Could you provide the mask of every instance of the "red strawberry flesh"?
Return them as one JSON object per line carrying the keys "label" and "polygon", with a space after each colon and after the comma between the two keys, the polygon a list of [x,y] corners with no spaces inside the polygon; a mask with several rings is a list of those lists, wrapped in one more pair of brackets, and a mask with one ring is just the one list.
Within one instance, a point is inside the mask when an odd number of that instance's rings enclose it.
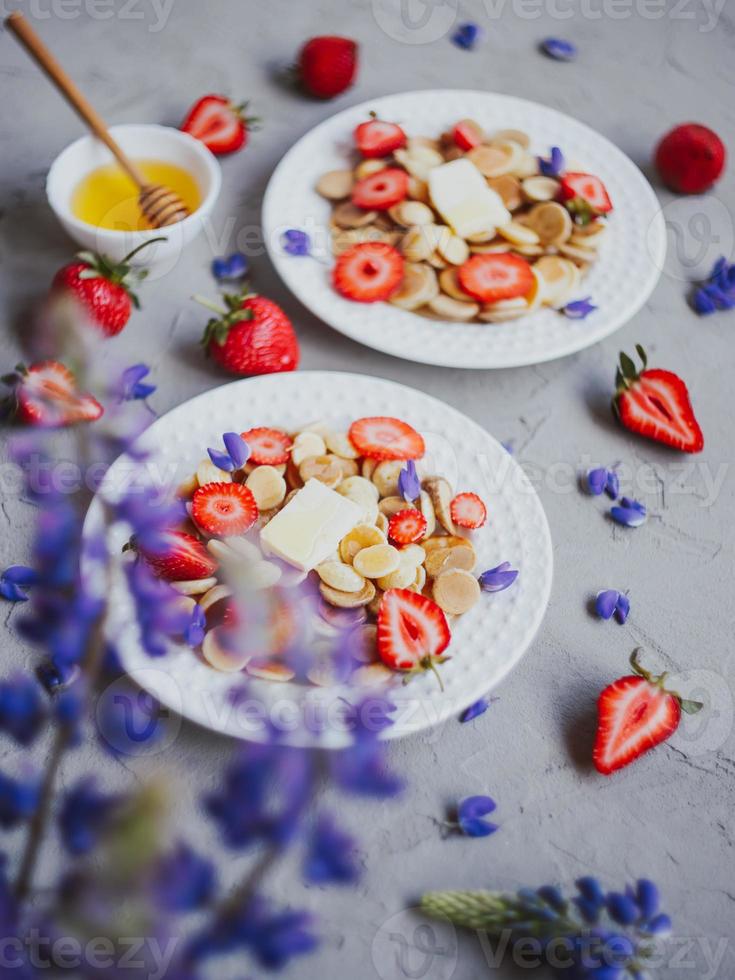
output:
{"label": "red strawberry flesh", "polygon": [[327,99],[337,96],[350,87],[354,81],[358,65],[358,44],[349,38],[328,35],[315,37],[308,40],[301,50],[299,57],[299,71],[301,83],[308,93],[317,98]]}
{"label": "red strawberry flesh", "polygon": [[382,661],[392,669],[403,670],[425,669],[431,661],[436,661],[449,644],[451,637],[445,614],[437,604],[427,597],[406,589],[391,589],[384,593],[378,615],[377,638],[378,652]]}
{"label": "red strawberry flesh", "polygon": [[240,434],[246,442],[250,450],[249,461],[260,465],[264,464],[274,466],[286,463],[289,457],[292,441],[291,437],[283,431],[264,427],[255,427]]}
{"label": "red strawberry flesh", "polygon": [[195,580],[209,577],[215,572],[218,566],[216,561],[198,538],[185,532],[172,529],[163,533],[160,545],[154,550],[139,549],[142,556],[158,576],[169,581]]}
{"label": "red strawberry flesh", "polygon": [[251,528],[258,516],[258,508],[251,490],[242,484],[232,483],[209,483],[195,490],[192,500],[191,516],[197,526],[207,534],[226,537],[244,534]]}
{"label": "red strawberry flesh", "polygon": [[527,296],[534,287],[535,279],[529,263],[521,257],[508,253],[501,254],[482,254],[474,255],[459,267],[458,276],[462,289],[474,298],[484,303],[493,303],[499,300]]}
{"label": "red strawberry flesh", "polygon": [[367,417],[353,422],[348,433],[351,442],[361,455],[369,458],[385,460],[404,460],[421,458],[425,451],[425,444],[421,435],[409,425],[401,420],[390,417]]}
{"label": "red strawberry flesh", "polygon": [[598,699],[598,729],[593,752],[593,761],[598,771],[606,775],[629,764],[641,755],[670,737],[679,725],[681,714],[680,703],[676,697],[642,677],[631,675],[619,679],[605,689]]}
{"label": "red strawberry flesh", "polygon": [[338,257],[333,270],[333,282],[336,290],[344,297],[357,302],[376,302],[388,299],[400,285],[403,275],[404,261],[400,253],[390,245],[380,242],[367,242],[352,246]]}

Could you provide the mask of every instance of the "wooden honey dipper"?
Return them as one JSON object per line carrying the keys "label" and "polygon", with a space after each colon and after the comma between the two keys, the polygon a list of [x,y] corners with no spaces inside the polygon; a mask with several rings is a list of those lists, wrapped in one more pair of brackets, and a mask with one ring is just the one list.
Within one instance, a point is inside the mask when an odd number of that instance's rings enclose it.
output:
{"label": "wooden honey dipper", "polygon": [[20,11],[15,11],[6,18],[5,25],[15,36],[93,133],[98,138],[107,146],[123,169],[135,183],[139,190],[138,202],[141,212],[151,227],[160,228],[178,223],[190,214],[189,209],[177,194],[164,186],[148,183],[135,165],[128,157],[110,134],[105,123],[43,43]]}

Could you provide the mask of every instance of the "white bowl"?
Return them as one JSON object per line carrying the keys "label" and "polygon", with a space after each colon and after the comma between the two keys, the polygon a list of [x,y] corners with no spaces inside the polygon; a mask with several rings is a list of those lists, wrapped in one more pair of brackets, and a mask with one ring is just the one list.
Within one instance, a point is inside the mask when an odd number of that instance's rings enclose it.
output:
{"label": "white bowl", "polygon": [[221,189],[221,169],[214,155],[199,141],[177,129],[151,124],[129,124],[110,127],[110,132],[130,158],[160,160],[178,165],[190,173],[199,186],[201,201],[199,208],[183,221],[162,230],[129,231],[100,228],[78,219],[71,211],[72,196],[80,181],[91,171],[113,161],[113,156],[103,143],[91,135],[83,136],[64,149],[54,161],[47,176],[46,191],[49,204],[67,233],[80,245],[119,261],[135,248],[163,234],[167,240],[142,251],[134,257],[133,263],[148,266],[176,259],[184,247],[200,233],[213,208]]}

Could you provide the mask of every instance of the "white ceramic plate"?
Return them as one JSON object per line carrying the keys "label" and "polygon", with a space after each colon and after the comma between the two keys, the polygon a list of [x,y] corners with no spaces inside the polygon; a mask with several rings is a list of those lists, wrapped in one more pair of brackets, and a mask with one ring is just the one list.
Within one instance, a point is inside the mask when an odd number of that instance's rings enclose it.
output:
{"label": "white ceramic plate", "polygon": [[[564,356],[596,343],[626,323],[648,299],[663,269],[666,243],[665,224],[656,196],[639,169],[611,142],[577,120],[545,106],[509,96],[469,90],[440,90],[411,92],[380,98],[340,112],[314,128],[293,146],[274,171],[263,202],[263,228],[269,253],[283,280],[303,304],[332,327],[359,342],[389,354],[424,363],[463,368],[498,368],[533,364]],[[331,206],[314,191],[316,181],[325,171],[347,167],[353,158],[352,130],[373,110],[381,117],[398,122],[411,135],[437,136],[462,117],[474,118],[489,131],[514,127],[529,133],[534,153],[547,155],[552,144],[561,147],[569,164],[600,176],[607,187],[615,207],[599,259],[581,286],[580,296],[591,295],[599,310],[583,321],[572,321],[548,308],[508,324],[461,324],[430,320],[387,304],[359,304],[344,299],[332,289],[327,224]],[[319,260],[293,257],[283,252],[279,236],[288,228],[305,229],[312,237]]]}
{"label": "white ceramic plate", "polygon": [[[141,441],[152,453],[147,467],[152,480],[174,486],[193,472],[209,446],[219,446],[222,432],[262,425],[294,429],[319,418],[346,429],[351,421],[367,414],[400,416],[423,433],[427,445],[426,470],[444,474],[455,487],[480,493],[488,506],[489,521],[473,538],[479,555],[478,572],[507,560],[521,573],[512,587],[503,593],[483,594],[479,605],[452,624],[451,660],[441,667],[445,690],[442,694],[433,675],[426,674],[390,688],[397,723],[386,731],[389,738],[415,733],[455,715],[499,683],[524,654],[541,624],[552,584],[552,545],[547,521],[538,497],[521,468],[494,438],[463,414],[424,393],[392,382],[354,374],[325,372],[299,372],[239,381],[207,392],[177,407],[152,425]],[[125,667],[139,683],[175,711],[207,727],[238,737],[258,740],[263,725],[233,706],[230,694],[239,676],[215,672],[184,645],[172,645],[166,657],[151,660],[141,648],[132,602],[121,574],[116,574],[112,594],[110,628]],[[290,718],[295,704],[301,719],[308,709],[322,711],[338,705],[342,696],[355,701],[355,691],[251,680],[251,691],[268,712],[279,710]],[[101,492],[114,495],[127,480],[131,462],[122,457],[110,468]],[[111,529],[110,552],[118,555],[130,532],[120,525]],[[347,735],[337,724],[324,733],[319,744],[342,745]],[[287,739],[295,744],[312,744],[316,739],[297,725]],[[100,507],[93,502],[85,531],[89,531],[99,519]]]}

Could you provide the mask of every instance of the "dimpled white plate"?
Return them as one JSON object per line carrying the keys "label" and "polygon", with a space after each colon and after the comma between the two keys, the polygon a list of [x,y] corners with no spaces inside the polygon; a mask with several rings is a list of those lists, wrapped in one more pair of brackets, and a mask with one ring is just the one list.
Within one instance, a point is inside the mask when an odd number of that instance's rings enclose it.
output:
{"label": "dimpled white plate", "polygon": [[[666,244],[665,224],[656,195],[638,168],[614,144],[577,120],[546,106],[509,96],[469,90],[436,90],[404,93],[376,99],[338,113],[310,131],[284,156],[269,181],[263,207],[263,229],[269,254],[283,280],[303,304],[332,327],[359,342],[392,355],[429,364],[466,368],[503,368],[538,363],[571,354],[605,338],[628,321],[648,299],[663,268]],[[513,127],[529,133],[533,153],[547,156],[552,145],[561,147],[570,166],[598,175],[607,186],[615,208],[597,262],[585,278],[577,298],[590,295],[599,309],[583,321],[573,321],[548,308],[507,324],[462,324],[431,320],[384,303],[360,304],[341,298],[332,287],[328,229],[330,206],[313,188],[324,171],[349,167],[355,159],[352,136],[355,126],[368,118],[369,111],[399,123],[409,135],[437,136],[461,118],[474,117],[488,132]],[[305,229],[313,239],[316,258],[291,257],[282,250],[280,236],[288,228]]]}
{"label": "dimpled white plate", "polygon": [[[412,734],[454,716],[499,683],[523,655],[538,630],[548,602],[552,578],[552,549],[549,528],[541,503],[522,469],[493,437],[463,414],[422,392],[385,380],[349,373],[299,372],[238,381],[208,392],[186,402],[155,422],[140,440],[152,453],[147,468],[151,479],[174,487],[192,473],[210,446],[220,446],[222,432],[264,425],[293,430],[319,418],[345,430],[353,420],[368,414],[400,416],[423,434],[427,447],[424,471],[445,474],[455,488],[479,493],[488,505],[489,521],[473,538],[479,557],[477,573],[507,560],[521,573],[511,588],[499,594],[484,594],[472,610],[452,623],[451,660],[440,667],[445,689],[442,694],[435,677],[428,673],[390,687],[396,723],[385,732],[386,738]],[[257,740],[264,732],[251,711],[247,717],[232,704],[231,692],[240,675],[217,673],[186,646],[173,644],[164,658],[150,659],[141,647],[132,601],[120,573],[116,575],[111,597],[111,631],[126,669],[136,681],[175,711],[207,727],[237,737]],[[323,711],[343,699],[356,700],[355,690],[317,687],[250,680],[250,696],[258,699],[267,714],[278,711],[290,718],[296,704],[299,718],[308,717],[307,710]],[[285,739],[295,744],[340,745],[348,738],[342,726],[332,725],[318,738],[295,724]],[[122,457],[110,468],[101,492],[115,495],[130,471],[130,460]],[[111,554],[119,554],[130,532],[120,525],[111,529]],[[91,530],[99,519],[100,508],[93,503],[85,530]]]}

